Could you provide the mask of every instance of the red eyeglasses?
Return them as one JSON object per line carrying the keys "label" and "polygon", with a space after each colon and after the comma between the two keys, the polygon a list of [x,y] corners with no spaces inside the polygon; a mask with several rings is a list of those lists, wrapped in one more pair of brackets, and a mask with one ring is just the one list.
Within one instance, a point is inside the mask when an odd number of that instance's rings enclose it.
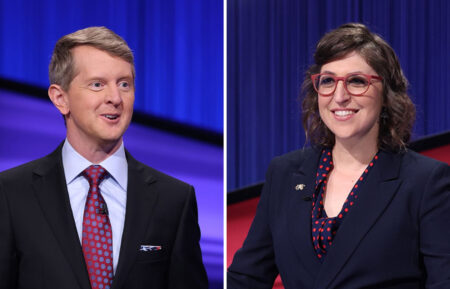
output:
{"label": "red eyeglasses", "polygon": [[349,74],[343,77],[338,77],[332,74],[326,73],[320,74],[315,74],[311,76],[314,88],[318,94],[324,96],[328,96],[332,95],[335,91],[337,86],[338,81],[342,80],[344,85],[344,89],[350,94],[356,96],[360,96],[366,93],[372,83],[373,79],[381,81],[383,78],[379,76],[374,75],[360,74],[361,73],[353,74]]}

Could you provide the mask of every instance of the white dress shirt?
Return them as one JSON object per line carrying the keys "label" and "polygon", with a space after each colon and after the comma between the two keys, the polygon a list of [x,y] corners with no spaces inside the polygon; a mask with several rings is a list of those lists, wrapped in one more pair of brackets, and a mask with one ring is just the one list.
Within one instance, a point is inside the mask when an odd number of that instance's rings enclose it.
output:
{"label": "white dress shirt", "polygon": [[[127,193],[128,168],[123,141],[120,148],[112,155],[105,160],[98,164],[108,171],[109,175],[99,184],[100,191],[107,205],[112,230],[113,246],[113,268],[115,272],[117,266],[121,243],[125,217]],[[93,164],[80,155],[70,144],[66,138],[62,151],[62,159],[70,202],[78,234],[81,243],[82,237],[83,215],[87,196],[89,189],[89,184],[85,177],[80,174],[88,167]]]}

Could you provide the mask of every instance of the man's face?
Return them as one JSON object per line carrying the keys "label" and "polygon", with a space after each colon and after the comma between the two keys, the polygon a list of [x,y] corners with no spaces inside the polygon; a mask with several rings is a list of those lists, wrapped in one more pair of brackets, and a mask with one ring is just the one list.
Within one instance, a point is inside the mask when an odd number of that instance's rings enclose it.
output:
{"label": "man's face", "polygon": [[72,51],[74,61],[75,75],[65,96],[67,110],[65,114],[67,127],[67,137],[71,143],[75,142],[93,148],[103,147],[111,145],[116,146],[120,141],[131,120],[134,100],[134,84],[131,64],[120,58],[93,47],[87,45],[75,47]]}

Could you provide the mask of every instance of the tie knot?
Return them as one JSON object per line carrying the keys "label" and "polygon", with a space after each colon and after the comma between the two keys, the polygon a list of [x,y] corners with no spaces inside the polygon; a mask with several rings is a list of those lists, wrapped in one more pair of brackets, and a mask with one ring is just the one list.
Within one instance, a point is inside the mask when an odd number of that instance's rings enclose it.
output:
{"label": "tie knot", "polygon": [[108,173],[102,166],[98,165],[91,165],[82,172],[82,175],[88,180],[90,184],[93,184],[98,185],[104,178],[107,174]]}

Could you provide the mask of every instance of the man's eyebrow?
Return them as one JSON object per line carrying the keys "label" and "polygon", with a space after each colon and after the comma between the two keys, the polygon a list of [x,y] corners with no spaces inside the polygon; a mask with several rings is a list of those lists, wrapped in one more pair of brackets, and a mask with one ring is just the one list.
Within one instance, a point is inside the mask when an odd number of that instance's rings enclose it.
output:
{"label": "man's eyebrow", "polygon": [[132,75],[126,75],[128,76],[123,76],[118,78],[118,81],[125,80],[133,80],[133,79]]}
{"label": "man's eyebrow", "polygon": [[93,76],[86,77],[85,80],[88,81],[99,80],[104,81],[105,79],[104,77],[92,75]]}

